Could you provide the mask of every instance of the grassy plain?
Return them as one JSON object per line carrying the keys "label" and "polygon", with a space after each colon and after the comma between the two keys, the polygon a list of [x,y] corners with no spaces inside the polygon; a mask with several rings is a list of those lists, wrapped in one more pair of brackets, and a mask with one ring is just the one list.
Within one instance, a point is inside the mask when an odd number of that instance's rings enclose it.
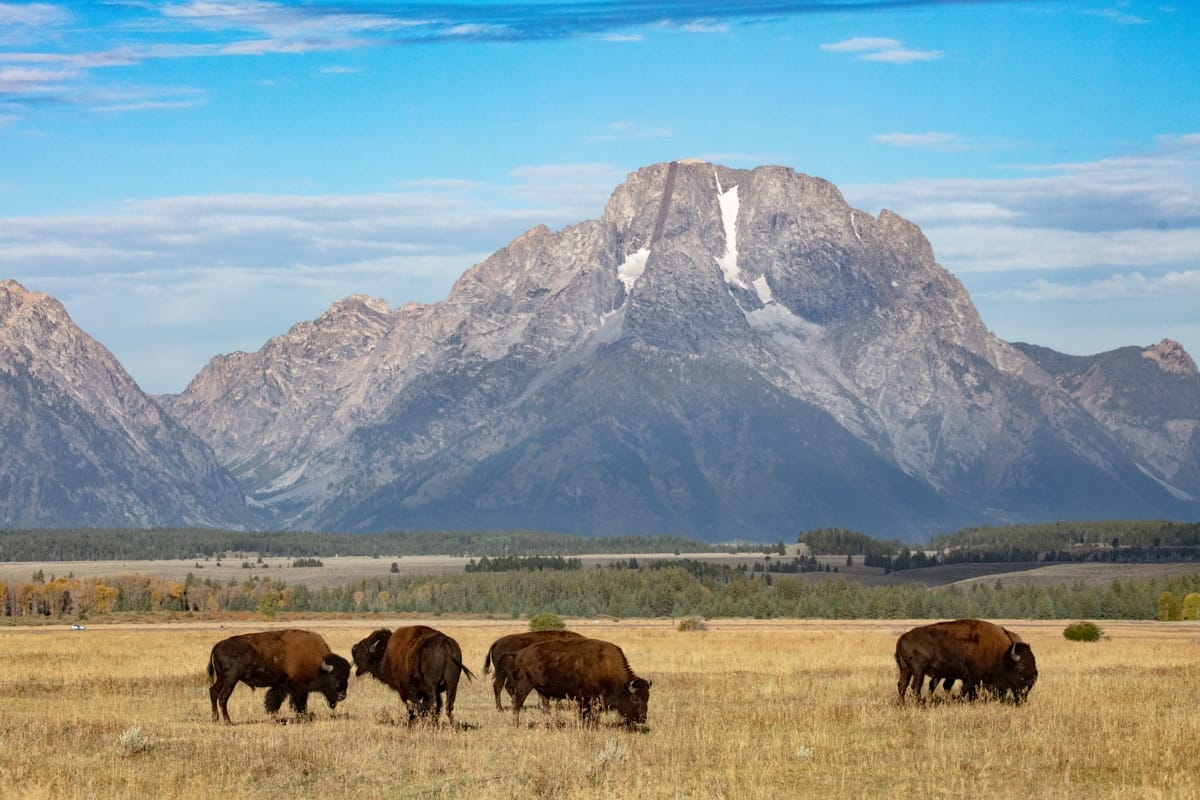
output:
{"label": "grassy plain", "polygon": [[381,619],[292,619],[286,623],[91,624],[82,632],[64,626],[0,629],[0,782],[6,798],[240,798],[318,797],[687,798],[867,797],[1112,798],[1200,798],[1200,625],[1195,623],[1105,622],[1106,640],[1076,644],[1061,637],[1064,622],[1004,621],[1033,645],[1042,675],[1027,705],[943,703],[897,705],[892,649],[897,635],[920,621],[713,621],[707,631],[680,633],[669,621],[573,622],[573,629],[622,645],[634,670],[653,681],[647,731],[626,732],[611,714],[595,729],[581,728],[566,709],[549,718],[528,707],[519,727],[493,709],[490,680],[478,673],[492,639],[523,628],[518,622],[447,619],[426,621],[458,639],[477,680],[460,684],[455,727],[404,726],[397,696],[372,678],[352,679],[348,699],[332,713],[319,695],[310,699],[314,719],[290,724],[269,721],[262,709],[263,694],[239,685],[230,703],[233,727],[211,723],[205,666],[211,644],[235,632],[285,626],[315,629],[341,654],[374,628],[415,622]]}

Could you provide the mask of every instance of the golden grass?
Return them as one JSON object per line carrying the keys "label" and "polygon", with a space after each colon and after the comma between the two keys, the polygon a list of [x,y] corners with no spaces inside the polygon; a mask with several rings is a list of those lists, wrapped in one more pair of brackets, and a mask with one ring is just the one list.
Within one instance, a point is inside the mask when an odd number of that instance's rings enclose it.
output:
{"label": "golden grass", "polygon": [[[309,699],[316,718],[296,725],[269,722],[262,709],[263,692],[238,686],[229,704],[234,727],[211,724],[205,665],[212,644],[229,634],[266,625],[92,625],[83,633],[60,628],[0,629],[0,785],[6,798],[119,797],[144,798],[414,797],[591,798],[961,797],[1022,798],[1200,798],[1200,626],[1193,623],[1103,623],[1109,638],[1097,643],[1072,643],[1060,636],[1065,623],[1008,621],[1036,650],[1041,676],[1027,705],[945,703],[896,705],[895,636],[918,622],[716,621],[704,632],[679,633],[669,622],[577,623],[578,631],[621,644],[636,672],[653,680],[647,732],[627,732],[608,714],[599,728],[581,728],[569,709],[548,718],[529,703],[519,728],[493,708],[490,679],[479,674],[490,641],[522,627],[514,622],[440,620],[430,623],[458,639],[477,680],[460,684],[455,727],[406,727],[396,694],[370,678],[352,679],[348,700],[331,714],[321,696]],[[339,654],[381,623],[377,620],[292,621],[285,624],[319,631]]]}

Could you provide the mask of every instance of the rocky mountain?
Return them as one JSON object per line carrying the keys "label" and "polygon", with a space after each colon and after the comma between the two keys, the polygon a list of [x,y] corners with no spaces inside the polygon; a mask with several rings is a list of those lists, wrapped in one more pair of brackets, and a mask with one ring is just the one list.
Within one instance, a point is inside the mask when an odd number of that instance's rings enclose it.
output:
{"label": "rocky mountain", "polygon": [[0,526],[13,527],[247,525],[254,519],[236,480],[218,463],[211,449],[146,396],[107,350],[75,326],[60,303],[48,295],[28,292],[14,280],[0,281]]}
{"label": "rocky mountain", "polygon": [[1133,455],[1140,469],[1159,480],[1168,491],[1185,501],[1200,497],[1200,374],[1195,363],[1177,342],[1165,339],[1156,345],[1144,348],[1127,347],[1093,356],[1068,356],[1044,348],[1026,344],[1015,345],[1054,377],[1059,386],[1065,390]]}
{"label": "rocky mountain", "polygon": [[[707,163],[674,162],[641,169],[614,191],[601,217],[556,232],[536,227],[463,274],[443,302],[394,308],[366,297],[350,297],[252,352],[216,357],[179,396],[160,398],[165,407],[208,445],[277,526],[334,530],[527,527],[581,533],[677,533],[716,539],[789,537],[800,529],[831,525],[912,538],[961,525],[1047,519],[1160,516],[1195,519],[1200,509],[1196,365],[1168,344],[1082,359],[1000,341],[987,330],[961,284],[938,264],[918,227],[885,210],[877,217],[849,207],[833,184],[780,167],[737,170]],[[1161,398],[1166,390],[1183,392],[1175,405]]]}

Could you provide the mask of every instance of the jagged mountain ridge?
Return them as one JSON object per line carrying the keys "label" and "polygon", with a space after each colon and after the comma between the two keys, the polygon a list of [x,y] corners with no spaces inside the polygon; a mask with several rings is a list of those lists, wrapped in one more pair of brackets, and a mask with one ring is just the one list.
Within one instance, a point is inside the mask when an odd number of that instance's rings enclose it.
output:
{"label": "jagged mountain ridge", "polygon": [[135,527],[194,525],[246,526],[255,520],[236,481],[217,462],[210,448],[143,394],[110,352],[74,325],[61,303],[46,294],[29,292],[16,281],[3,280],[0,289],[0,526],[18,527],[130,526]]}
{"label": "jagged mountain ridge", "polygon": [[880,533],[915,536],[961,524],[1069,517],[1194,515],[1199,492],[1194,425],[1166,461],[1132,451],[1113,419],[1096,414],[1036,358],[988,333],[960,282],[939,266],[918,227],[885,210],[877,217],[849,208],[833,184],[780,167],[736,170],[709,164],[673,162],[640,169],[613,193],[601,217],[556,232],[537,227],[463,274],[443,302],[396,309],[365,297],[351,297],[252,353],[217,357],[180,396],[161,400],[201,437],[281,526],[345,530],[420,527],[529,527],[588,533],[667,532],[722,538],[784,535],[817,525],[846,525]]}

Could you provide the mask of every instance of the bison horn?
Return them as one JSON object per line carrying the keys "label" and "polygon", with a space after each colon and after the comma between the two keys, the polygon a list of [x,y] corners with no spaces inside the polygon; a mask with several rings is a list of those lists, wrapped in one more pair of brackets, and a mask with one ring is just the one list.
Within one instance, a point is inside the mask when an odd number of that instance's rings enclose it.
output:
{"label": "bison horn", "polygon": [[1020,661],[1020,657],[1017,652],[1017,645],[1013,643],[1012,649],[1011,647],[1010,654],[1013,661]]}
{"label": "bison horn", "polygon": [[333,666],[326,661],[322,661],[321,665],[321,669],[325,672],[333,672]]}

